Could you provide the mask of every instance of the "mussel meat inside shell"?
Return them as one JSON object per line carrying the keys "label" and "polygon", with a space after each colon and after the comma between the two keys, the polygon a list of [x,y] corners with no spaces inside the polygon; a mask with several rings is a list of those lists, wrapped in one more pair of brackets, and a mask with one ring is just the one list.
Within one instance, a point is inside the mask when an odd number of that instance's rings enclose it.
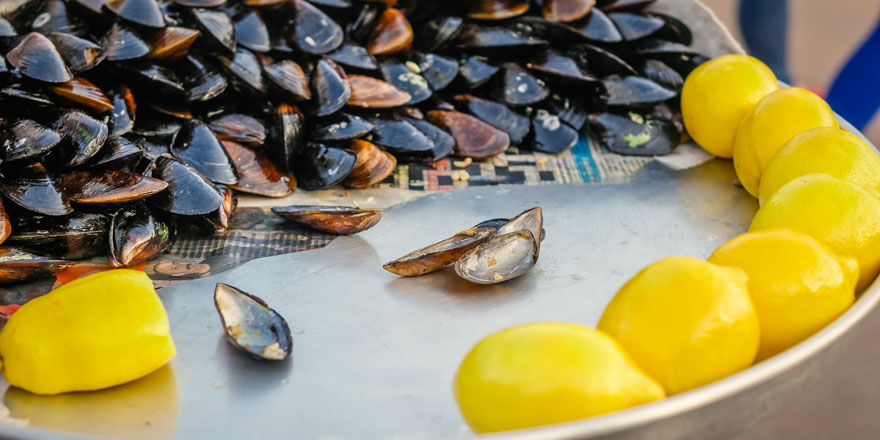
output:
{"label": "mussel meat inside shell", "polygon": [[451,264],[473,249],[492,237],[496,232],[498,228],[491,226],[485,227],[475,227],[458,233],[446,239],[415,251],[384,265],[384,269],[394,274],[407,277],[424,275],[441,269]]}
{"label": "mussel meat inside shell", "polygon": [[220,283],[216,286],[214,294],[214,302],[229,341],[235,347],[259,359],[279,361],[288,357],[292,350],[292,338],[288,324],[282,316],[268,306],[262,299],[225,284]]}
{"label": "mussel meat inside shell", "polygon": [[285,219],[315,230],[340,235],[349,235],[359,233],[375,226],[381,219],[381,211],[374,209],[365,209],[343,206],[328,206],[294,205],[292,206],[274,207],[271,211]]}

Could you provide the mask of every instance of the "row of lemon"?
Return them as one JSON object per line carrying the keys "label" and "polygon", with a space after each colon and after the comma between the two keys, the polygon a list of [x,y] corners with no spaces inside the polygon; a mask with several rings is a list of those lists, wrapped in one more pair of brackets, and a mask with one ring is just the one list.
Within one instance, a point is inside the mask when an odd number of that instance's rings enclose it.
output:
{"label": "row of lemon", "polygon": [[744,55],[727,55],[703,64],[687,77],[682,94],[682,111],[687,129],[696,142],[714,155],[732,159],[741,185],[762,203],[749,232],[722,245],[707,261],[688,257],[670,257],[648,266],[626,283],[608,304],[596,329],[568,323],[532,323],[497,332],[478,343],[461,363],[454,384],[457,402],[466,421],[479,433],[530,427],[584,418],[653,401],[719,380],[787,349],[809,337],[843,313],[854,301],[856,291],[867,286],[880,270],[880,160],[865,141],[840,129],[831,108],[817,95],[800,88],[779,88],[773,73],[760,61]]}

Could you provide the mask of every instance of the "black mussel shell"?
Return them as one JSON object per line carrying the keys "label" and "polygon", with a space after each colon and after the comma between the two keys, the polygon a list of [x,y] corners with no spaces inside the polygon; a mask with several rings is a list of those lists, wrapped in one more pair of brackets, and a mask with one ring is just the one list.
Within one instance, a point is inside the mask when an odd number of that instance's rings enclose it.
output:
{"label": "black mussel shell", "polygon": [[542,105],[553,114],[558,116],[570,126],[579,131],[586,123],[588,116],[588,112],[587,107],[583,101],[579,98],[573,98],[570,96],[563,96],[554,92]]}
{"label": "black mussel shell", "polygon": [[657,0],[599,0],[599,6],[602,10],[606,11],[629,10],[641,10],[655,2]]}
{"label": "black mussel shell", "polygon": [[428,52],[433,52],[443,48],[456,38],[463,28],[464,23],[462,17],[450,16],[434,18],[420,26],[417,32],[416,44],[419,49]]}
{"label": "black mussel shell", "polygon": [[435,146],[431,140],[421,131],[405,120],[382,117],[375,117],[371,121],[375,128],[368,140],[395,152],[427,152],[432,150]]}
{"label": "black mussel shell", "polygon": [[194,169],[181,161],[168,155],[162,155],[157,158],[152,176],[168,183],[168,188],[148,199],[160,209],[169,213],[187,216],[211,214],[222,207],[224,200],[223,196],[217,187]]}
{"label": "black mussel shell", "polygon": [[122,19],[134,24],[150,28],[161,28],[165,26],[165,20],[159,5],[156,0],[109,0],[105,3],[105,7]]}
{"label": "black mussel shell", "polygon": [[489,82],[492,78],[500,69],[500,68],[490,63],[487,58],[480,56],[471,56],[460,61],[459,76],[465,88],[470,89],[475,89]]}
{"label": "black mussel shell", "polygon": [[307,76],[299,64],[291,60],[284,60],[276,63],[264,66],[264,71],[269,81],[286,95],[290,99],[294,101],[306,101],[311,99],[311,93]]}
{"label": "black mussel shell", "polygon": [[590,40],[603,43],[615,43],[623,41],[623,37],[617,27],[605,13],[600,10],[594,8],[584,23],[578,27],[583,34]]}
{"label": "black mussel shell", "polygon": [[314,112],[318,117],[328,116],[340,110],[349,100],[351,96],[351,87],[346,74],[343,69],[330,59],[326,58],[322,58],[318,62],[312,75],[310,86],[314,104]]}
{"label": "black mussel shell", "polygon": [[346,206],[291,205],[287,206],[272,207],[272,212],[285,219],[318,231],[341,235],[349,235],[364,231],[376,225],[381,219],[381,211],[376,209],[364,209]]}
{"label": "black mussel shell", "polygon": [[317,142],[337,142],[346,141],[362,137],[372,132],[376,128],[372,123],[360,117],[346,113],[341,112],[324,119],[319,120],[312,129],[310,135],[312,139]]}
{"label": "black mussel shell", "polygon": [[356,155],[348,151],[319,144],[310,144],[304,147],[294,166],[294,172],[301,188],[309,190],[315,190],[327,188],[340,183],[352,170],[356,161]]}
{"label": "black mussel shell", "polygon": [[643,76],[670,90],[680,91],[684,84],[684,80],[680,74],[663,62],[658,60],[646,59],[641,68],[641,72]]}
{"label": "black mussel shell", "polygon": [[235,184],[238,179],[230,158],[209,126],[199,120],[190,120],[183,124],[180,130],[176,135],[171,146],[171,153],[176,157],[191,166],[202,175],[215,183],[226,184]]}
{"label": "black mussel shell", "polygon": [[0,90],[0,113],[8,117],[29,117],[41,119],[45,119],[47,109],[54,108],[55,102],[41,87],[37,87],[33,82],[24,82],[22,83],[14,83],[7,86]]}
{"label": "black mussel shell", "polygon": [[88,40],[69,34],[53,32],[47,36],[53,43],[72,73],[76,74],[90,69],[96,66],[105,59],[105,53],[102,47]]}
{"label": "black mussel shell", "polygon": [[44,3],[43,8],[34,17],[31,22],[31,29],[44,34],[48,34],[54,32],[59,32],[78,35],[84,33],[85,29],[85,23],[74,13],[68,11],[67,2],[60,0],[50,0]]}
{"label": "black mussel shell", "polygon": [[136,111],[136,103],[135,98],[130,88],[121,84],[112,88],[106,90],[107,96],[113,106],[110,115],[110,120],[109,127],[111,136],[120,136],[129,132],[133,129],[135,123]]}
{"label": "black mussel shell", "polygon": [[544,109],[537,109],[531,117],[533,138],[530,147],[534,150],[541,152],[553,154],[560,153],[569,149],[575,145],[579,139],[579,135],[577,131],[566,123],[558,116],[549,112]]}
{"label": "black mussel shell", "polygon": [[74,171],[63,174],[58,180],[58,184],[62,187],[65,194],[71,201],[82,204],[120,203],[143,199],[164,190],[167,186],[166,182],[137,174],[114,171],[95,172],[91,171]]}
{"label": "black mussel shell", "polygon": [[346,41],[337,49],[327,55],[327,57],[346,67],[365,70],[374,70],[378,69],[378,63],[373,55],[372,55],[363,47],[352,41]]}
{"label": "black mussel shell", "polygon": [[364,2],[358,6],[357,16],[346,25],[345,34],[358,43],[364,43],[380,20],[387,5],[381,2]]}
{"label": "black mussel shell", "polygon": [[560,82],[564,84],[569,84],[573,83],[579,86],[586,84],[595,88],[599,80],[591,74],[584,72],[574,60],[554,50],[548,50],[538,54],[529,61],[526,65],[527,68],[537,73],[542,75],[548,79]]}
{"label": "black mussel shell", "polygon": [[165,222],[155,215],[145,203],[139,202],[121,208],[113,214],[109,235],[110,255],[110,266],[115,267],[130,267],[148,261],[165,250],[173,242],[175,231],[170,223]]}
{"label": "black mussel shell", "polygon": [[500,103],[480,98],[470,95],[458,95],[454,97],[455,103],[463,110],[471,114],[508,134],[511,145],[519,145],[526,137],[530,131],[530,122],[529,118],[514,111],[505,105]]}
{"label": "black mussel shell", "polygon": [[640,56],[654,58],[664,60],[671,59],[675,60],[682,56],[693,56],[699,54],[693,49],[680,43],[650,38],[638,43],[635,47],[635,53]]}
{"label": "black mussel shell", "polygon": [[229,342],[235,347],[259,359],[281,361],[288,357],[292,350],[292,338],[288,324],[282,316],[268,306],[262,299],[225,284],[217,284],[214,294],[214,303],[219,314]]}
{"label": "black mussel shell", "polygon": [[455,139],[449,134],[435,125],[420,119],[405,118],[404,120],[412,125],[426,136],[433,143],[434,147],[430,150],[413,152],[407,151],[394,153],[402,159],[425,163],[433,163],[443,159],[450,155],[454,149],[455,145]]}
{"label": "black mussel shell", "polygon": [[136,59],[144,57],[149,54],[151,49],[148,43],[141,38],[135,31],[119,23],[115,23],[110,29],[101,39],[101,44],[105,53],[107,61],[119,61]]}
{"label": "black mussel shell", "polygon": [[664,27],[665,23],[662,19],[655,17],[641,15],[625,12],[612,12],[607,15],[615,24],[626,41],[632,41],[647,37],[655,33]]}
{"label": "black mussel shell", "polygon": [[6,55],[8,62],[25,76],[40,81],[52,83],[60,83],[70,81],[73,76],[52,41],[43,35],[33,32],[23,37],[19,44],[10,50]]}
{"label": "black mussel shell", "polygon": [[496,27],[480,27],[468,24],[456,38],[458,48],[471,52],[488,56],[499,56],[517,55],[521,56],[530,52],[545,49],[548,45],[547,41],[523,35],[511,29]]}
{"label": "black mussel shell", "polygon": [[310,3],[324,7],[333,8],[348,8],[352,6],[351,0],[310,0]]}
{"label": "black mussel shell", "polygon": [[403,12],[395,8],[389,7],[382,14],[365,45],[368,52],[375,55],[388,55],[398,53],[409,49],[414,38],[414,32],[408,20]]}
{"label": "black mussel shell", "polygon": [[189,102],[201,102],[210,100],[223,94],[229,85],[226,78],[213,63],[197,55],[190,54],[177,63],[175,67],[180,80],[184,86],[186,91],[186,100]]}
{"label": "black mussel shell", "polygon": [[134,165],[140,160],[144,153],[143,149],[139,143],[125,137],[112,135],[107,140],[101,150],[92,159],[88,165],[98,168],[118,170]]}
{"label": "black mussel shell", "polygon": [[[469,2],[469,9],[468,16],[473,19],[478,20],[504,20],[524,14],[530,9],[530,3],[526,0],[473,0]],[[554,0],[544,0],[545,6]]]}
{"label": "black mussel shell", "polygon": [[581,31],[569,24],[549,21],[539,16],[522,16],[510,22],[508,26],[517,32],[534,38],[547,40],[551,42],[553,46],[562,45],[566,46],[578,42],[587,42],[589,41]]}
{"label": "black mussel shell", "polygon": [[74,262],[38,255],[22,249],[3,245],[0,249],[0,285],[6,285],[20,283],[48,276],[58,271],[74,265]]}
{"label": "black mussel shell", "polygon": [[239,178],[238,183],[230,186],[237,191],[269,197],[283,197],[291,194],[296,188],[297,182],[293,175],[281,172],[261,150],[252,149],[231,141],[222,141],[223,145],[235,165]]}
{"label": "black mussel shell", "polygon": [[651,13],[652,16],[658,17],[665,22],[665,27],[654,35],[659,38],[680,43],[687,46],[691,45],[693,41],[693,35],[689,27],[680,20],[678,18],[668,15],[656,13]]}
{"label": "black mussel shell", "polygon": [[492,92],[494,98],[501,102],[515,107],[532,105],[542,101],[549,95],[550,89],[543,80],[534,76],[518,65],[514,63],[504,63],[502,67],[502,73],[497,79]]}
{"label": "black mussel shell", "polygon": [[231,19],[226,13],[220,10],[194,8],[191,11],[195,19],[197,26],[202,33],[205,41],[209,47],[221,52],[231,55],[235,53],[236,49],[236,42],[235,29]]}
{"label": "black mussel shell", "polygon": [[628,63],[613,53],[600,47],[587,44],[581,44],[572,48],[567,54],[578,63],[581,68],[596,75],[603,76],[614,74],[627,75],[638,75],[637,71]]}
{"label": "black mussel shell", "polygon": [[578,20],[589,14],[596,0],[544,0],[542,11],[545,19],[556,22],[569,22]]}
{"label": "black mussel shell", "polygon": [[236,17],[234,24],[235,33],[235,37],[238,44],[256,52],[268,52],[271,48],[269,32],[259,12],[255,10],[250,10]]}
{"label": "black mussel shell", "polygon": [[17,36],[18,34],[15,28],[7,19],[0,17],[0,39],[5,39]]}
{"label": "black mussel shell", "polygon": [[283,172],[290,173],[296,162],[296,158],[305,142],[306,118],[299,108],[285,104],[280,104],[275,110],[268,125],[267,141],[263,148],[267,150],[268,155]]}
{"label": "black mussel shell", "polygon": [[167,67],[152,63],[144,62],[136,64],[127,64],[121,63],[117,64],[127,78],[131,78],[148,93],[156,93],[161,96],[172,98],[184,97],[186,89],[174,72]]}
{"label": "black mussel shell", "polygon": [[703,55],[698,54],[696,55],[688,55],[682,54],[674,59],[672,58],[664,58],[664,62],[679,73],[683,78],[687,78],[691,71],[693,70],[701,64],[709,60],[709,58]]}
{"label": "black mussel shell", "polygon": [[73,211],[69,201],[58,186],[56,181],[40,163],[33,163],[26,166],[18,166],[6,169],[0,177],[0,191],[4,196],[23,208],[30,211],[50,216],[61,216],[69,214]]}
{"label": "black mussel shell", "polygon": [[433,54],[415,53],[415,60],[418,64],[419,70],[421,75],[429,84],[434,91],[439,91],[444,89],[452,83],[458,75],[459,69],[459,63],[453,59],[439,55]]}
{"label": "black mussel shell", "polygon": [[[155,159],[164,154],[170,155],[170,143],[165,143],[155,138],[141,138],[137,141],[143,151],[144,157],[152,159]],[[144,175],[150,177],[149,173]]]}
{"label": "black mussel shell", "polygon": [[499,154],[507,149],[510,144],[510,137],[504,132],[473,116],[455,111],[435,111],[427,112],[426,119],[451,134],[456,141],[454,153],[461,156],[476,158],[486,158]]}
{"label": "black mussel shell", "polygon": [[663,119],[671,121],[675,126],[681,137],[681,143],[685,142],[690,137],[686,130],[681,112],[670,105],[666,103],[662,103],[653,107],[646,115],[659,119]]}
{"label": "black mussel shell", "polygon": [[622,155],[664,155],[670,153],[680,143],[680,136],[674,124],[670,121],[642,115],[631,111],[624,114],[604,113],[590,115],[589,126],[591,130],[609,150]]}
{"label": "black mussel shell", "polygon": [[262,146],[266,139],[266,129],[260,121],[250,116],[239,114],[226,114],[210,121],[209,125],[211,129],[220,140],[232,141],[249,147],[254,148]]}
{"label": "black mussel shell", "polygon": [[32,120],[26,119],[5,119],[0,126],[0,160],[7,162],[19,160],[36,160],[58,144],[61,140],[61,133],[44,126]]}
{"label": "black mussel shell", "polygon": [[296,12],[292,35],[289,36],[293,45],[303,52],[317,55],[329,53],[336,49],[343,43],[344,37],[343,29],[330,17],[322,11],[303,0],[293,0]]}
{"label": "black mussel shell", "polygon": [[612,75],[602,80],[608,94],[607,104],[610,106],[632,106],[649,105],[654,104],[668,100],[677,96],[676,92],[665,88],[654,82],[648,79],[636,76],[629,76],[621,77],[616,75]]}
{"label": "black mussel shell", "polygon": [[258,58],[251,52],[246,49],[240,47],[236,49],[234,58],[231,59],[224,56],[219,57],[220,60],[230,74],[233,81],[233,85],[242,92],[247,94],[260,96],[266,93],[267,89],[265,80],[262,74],[262,67]]}
{"label": "black mussel shell", "polygon": [[46,157],[44,161],[47,165],[57,168],[71,168],[84,164],[101,150],[109,134],[109,130],[106,124],[80,111],[68,111],[63,113],[53,125],[53,129],[62,134],[61,142]]}
{"label": "black mussel shell", "polygon": [[175,135],[180,129],[182,125],[181,121],[169,118],[152,117],[150,118],[142,118],[135,127],[132,133],[138,136],[148,138],[165,143],[170,145]]}

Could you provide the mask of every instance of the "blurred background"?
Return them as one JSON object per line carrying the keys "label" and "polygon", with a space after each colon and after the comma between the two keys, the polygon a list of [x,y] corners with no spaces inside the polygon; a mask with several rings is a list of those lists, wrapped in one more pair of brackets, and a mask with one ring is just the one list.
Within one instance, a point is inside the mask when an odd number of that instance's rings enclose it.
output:
{"label": "blurred background", "polygon": [[[822,380],[819,384],[802,395],[796,402],[740,435],[736,440],[777,440],[796,439],[800,440],[839,439],[855,440],[880,439],[880,345],[877,341],[880,330],[880,309],[859,326],[850,339],[848,352]],[[789,0],[789,66],[794,84],[818,92],[825,92],[843,64],[873,29],[880,17],[880,0]],[[710,7],[741,43],[742,37],[738,23],[738,0],[701,0]],[[880,117],[875,116],[865,133],[874,144],[880,146]],[[880,82],[880,59],[878,59],[876,80]]]}

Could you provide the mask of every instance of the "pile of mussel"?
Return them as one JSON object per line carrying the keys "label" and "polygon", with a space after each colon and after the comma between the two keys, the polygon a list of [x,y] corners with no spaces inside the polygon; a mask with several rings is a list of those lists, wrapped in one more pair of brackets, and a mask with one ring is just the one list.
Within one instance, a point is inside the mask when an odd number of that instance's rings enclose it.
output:
{"label": "pile of mussel", "polygon": [[109,253],[114,267],[140,264],[164,250],[177,233],[223,231],[236,204],[236,191],[275,198],[290,194],[295,188],[320,189],[340,184],[359,189],[388,179],[398,161],[432,163],[450,155],[479,159],[494,156],[511,147],[549,153],[565,152],[587,128],[610,149],[621,154],[656,155],[670,153],[684,134],[677,103],[684,76],[706,58],[690,49],[690,29],[674,17],[643,11],[651,0],[8,0],[0,3],[0,192],[6,211],[0,210],[0,240],[16,248],[0,250],[0,264],[13,254],[22,270],[0,270],[0,282],[16,282],[46,271],[26,269],[28,258],[44,267],[63,267],[67,261]]}

